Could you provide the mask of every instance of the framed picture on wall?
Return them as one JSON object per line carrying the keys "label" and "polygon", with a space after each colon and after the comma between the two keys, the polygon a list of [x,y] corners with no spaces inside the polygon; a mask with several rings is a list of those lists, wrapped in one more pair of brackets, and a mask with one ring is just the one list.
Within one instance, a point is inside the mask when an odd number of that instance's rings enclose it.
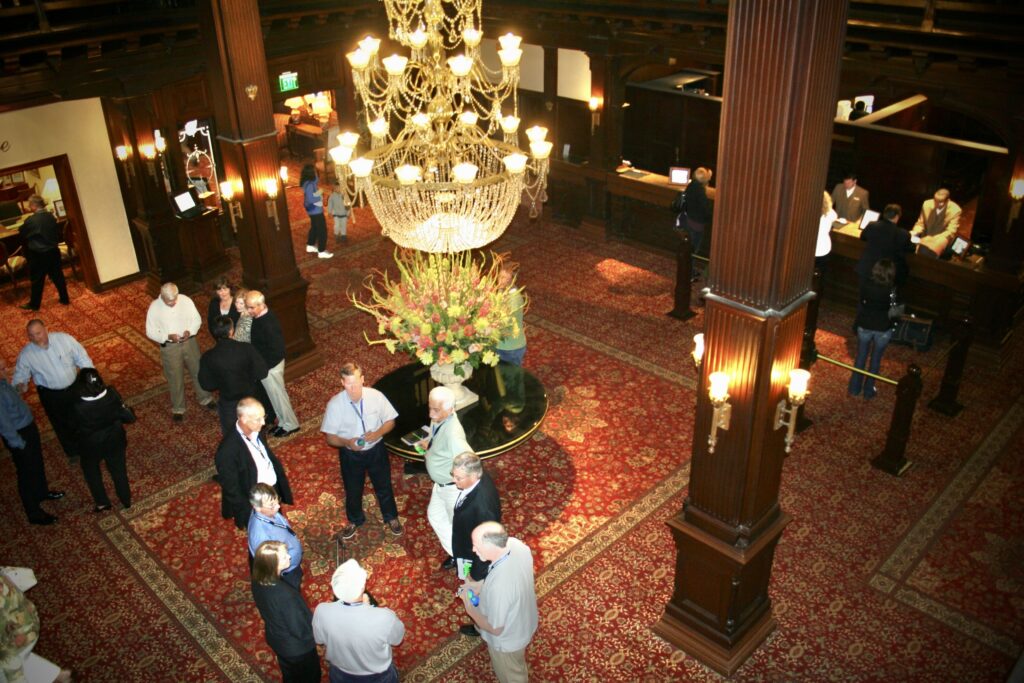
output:
{"label": "framed picture on wall", "polygon": [[0,176],[0,187],[8,186],[12,184],[11,177],[8,175]]}
{"label": "framed picture on wall", "polygon": [[11,181],[15,184],[24,182],[25,178],[24,177],[24,172],[19,171],[12,174],[11,177]]}
{"label": "framed picture on wall", "polygon": [[57,218],[62,218],[66,217],[66,212],[63,200],[54,200],[53,205],[54,213]]}

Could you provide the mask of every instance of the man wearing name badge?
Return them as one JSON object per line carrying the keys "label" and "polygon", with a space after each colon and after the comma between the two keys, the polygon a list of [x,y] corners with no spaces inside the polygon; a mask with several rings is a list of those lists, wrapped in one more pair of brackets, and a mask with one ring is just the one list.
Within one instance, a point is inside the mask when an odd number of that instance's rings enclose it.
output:
{"label": "man wearing name badge", "polygon": [[451,473],[455,455],[472,450],[466,439],[464,430],[454,409],[455,397],[451,390],[443,386],[436,386],[428,395],[428,407],[431,423],[429,437],[420,442],[420,447],[426,447],[425,462],[427,471],[433,483],[431,496],[426,516],[448,557],[441,563],[441,569],[453,569],[456,563],[452,553],[452,528],[455,506],[459,493]]}
{"label": "man wearing name badge", "polygon": [[303,552],[301,543],[287,519],[281,512],[280,498],[274,488],[264,483],[258,483],[251,488],[249,499],[252,510],[247,527],[248,547],[250,563],[261,543],[268,541],[279,541],[284,543],[291,559],[291,564],[280,576],[283,581],[300,591],[303,574],[301,566]]}
{"label": "man wearing name badge", "polygon": [[146,318],[146,336],[160,346],[161,363],[171,399],[173,420],[179,422],[183,420],[186,409],[185,396],[185,372],[191,377],[198,402],[212,411],[217,408],[215,398],[201,386],[198,378],[200,355],[199,346],[196,337],[201,325],[202,319],[192,300],[188,296],[180,294],[177,286],[171,282],[161,285],[160,296],[150,304]]}
{"label": "man wearing name badge", "polygon": [[[482,582],[466,581],[458,591],[467,612],[487,644],[493,670],[500,683],[526,683],[529,679],[525,653],[538,625],[538,611],[534,580],[533,559],[531,549],[516,538],[509,537],[507,530],[498,522],[487,522],[477,527],[472,533],[473,549],[478,556],[491,563],[488,575]],[[474,595],[478,600],[478,606],[473,605]]]}
{"label": "man wearing name badge", "polygon": [[233,519],[238,529],[247,529],[251,508],[248,497],[251,490],[258,483],[264,483],[274,488],[283,504],[293,504],[292,492],[283,467],[268,445],[260,437],[260,431],[264,425],[265,413],[263,406],[255,398],[247,397],[238,402],[237,411],[238,418],[234,432],[224,437],[219,446],[215,458],[215,463],[222,492],[221,514],[224,519]]}
{"label": "man wearing name badge", "polygon": [[79,453],[72,416],[73,407],[78,400],[71,387],[80,369],[95,367],[90,357],[78,341],[70,335],[58,332],[50,333],[42,320],[34,319],[27,324],[27,334],[29,341],[19,354],[11,382],[22,393],[26,390],[29,379],[34,380],[41,403],[65,453],[72,463],[79,461]]}
{"label": "man wearing name badge", "polygon": [[868,190],[858,185],[857,175],[853,171],[849,171],[844,174],[842,182],[836,185],[831,195],[833,207],[837,215],[837,221],[833,227],[837,228],[848,223],[857,223],[862,219],[865,212],[870,210]]}
{"label": "man wearing name badge", "polygon": [[269,432],[270,436],[283,437],[299,431],[299,423],[292,407],[285,383],[285,343],[281,326],[277,317],[268,307],[264,296],[260,291],[252,290],[245,295],[246,310],[252,319],[251,334],[251,344],[263,357],[268,369],[268,375],[261,381],[278,419],[278,426]]}
{"label": "man wearing name badge", "polygon": [[382,439],[393,429],[398,414],[385,396],[378,390],[364,386],[362,369],[353,362],[342,365],[341,374],[344,390],[332,397],[327,406],[321,429],[328,445],[338,449],[341,476],[345,492],[345,505],[348,522],[338,534],[341,539],[351,539],[366,520],[362,502],[365,479],[369,475],[381,512],[384,523],[396,537],[404,533],[394,497],[389,458]]}
{"label": "man wearing name badge", "polygon": [[501,522],[501,505],[498,491],[490,475],[484,471],[481,460],[475,453],[467,452],[457,455],[453,461],[452,475],[459,492],[454,511],[452,541],[453,554],[457,564],[457,576],[462,579],[468,577],[476,581],[482,580],[487,576],[489,564],[473,552],[472,531],[481,524],[488,521]]}

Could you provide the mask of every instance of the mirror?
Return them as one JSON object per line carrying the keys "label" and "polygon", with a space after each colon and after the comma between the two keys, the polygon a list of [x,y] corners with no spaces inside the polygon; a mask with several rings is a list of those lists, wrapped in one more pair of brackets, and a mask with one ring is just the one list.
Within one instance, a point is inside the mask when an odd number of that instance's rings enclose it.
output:
{"label": "mirror", "polygon": [[212,124],[204,119],[188,121],[179,131],[178,135],[185,166],[185,174],[189,186],[194,188],[200,201],[209,208],[220,210],[219,182],[214,151]]}

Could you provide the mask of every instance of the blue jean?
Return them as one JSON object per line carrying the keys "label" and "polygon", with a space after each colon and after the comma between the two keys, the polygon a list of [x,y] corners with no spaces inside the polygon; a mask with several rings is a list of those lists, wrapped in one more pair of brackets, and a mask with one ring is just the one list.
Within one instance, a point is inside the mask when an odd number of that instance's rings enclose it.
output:
{"label": "blue jean", "polygon": [[691,245],[692,270],[695,275],[701,264],[697,256],[702,248],[705,231],[705,224],[694,221],[687,217],[684,220],[685,227],[690,237]]}
{"label": "blue jean", "polygon": [[[878,373],[882,356],[893,335],[892,327],[883,331],[869,330],[862,327],[857,327],[858,345],[857,354],[854,366],[859,369],[864,369],[868,359],[869,348],[871,351],[870,366],[866,369],[873,374]],[[848,390],[851,395],[861,394],[862,384],[865,398],[872,398],[875,394],[874,379],[855,372],[850,378]]]}
{"label": "blue jean", "polygon": [[522,348],[509,350],[496,349],[496,352],[500,360],[501,360],[514,365],[521,366],[526,350],[526,346],[520,347]]}

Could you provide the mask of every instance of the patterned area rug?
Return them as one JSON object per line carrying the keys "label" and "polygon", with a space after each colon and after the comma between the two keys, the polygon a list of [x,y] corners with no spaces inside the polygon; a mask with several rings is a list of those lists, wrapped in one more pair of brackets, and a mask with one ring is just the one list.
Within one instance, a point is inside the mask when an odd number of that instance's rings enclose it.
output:
{"label": "patterned area rug", "polygon": [[[1024,350],[1015,339],[1000,369],[972,364],[959,397],[969,408],[952,421],[923,408],[937,390],[947,348],[943,338],[928,353],[890,346],[881,373],[897,379],[911,361],[922,366],[925,386],[908,453],[915,466],[901,479],[882,474],[867,464],[884,443],[895,392],[884,385],[874,402],[846,396],[847,371],[820,361],[815,366],[807,412],[816,424],[799,437],[784,469],[781,505],[793,518],[778,548],[771,594],[779,627],[734,678],[743,681],[1004,680],[1024,642],[1021,499],[1024,443]],[[496,246],[522,263],[521,280],[530,296],[527,366],[546,386],[552,406],[540,431],[518,450],[486,463],[501,491],[507,525],[534,550],[542,623],[528,654],[533,681],[646,681],[717,680],[718,676],[650,632],[671,593],[675,551],[664,521],[680,510],[688,481],[695,375],[688,355],[702,316],[682,324],[664,315],[671,307],[675,259],[615,242],[590,242],[568,227],[518,220]],[[70,308],[44,298],[44,315],[52,329],[73,332],[105,375],[135,405],[140,420],[129,429],[129,471],[136,503],[130,510],[94,516],[80,471],[67,465],[32,392],[28,395],[43,429],[50,482],[70,495],[49,507],[61,520],[51,528],[29,527],[16,508],[1,521],[0,563],[34,566],[41,583],[30,592],[43,618],[39,651],[89,681],[275,681],[280,676],[249,593],[243,534],[219,516],[220,490],[210,479],[219,432],[215,419],[191,399],[185,423],[172,423],[157,350],[143,335],[148,297],[141,282],[97,295],[72,282]],[[347,240],[328,261],[305,252],[306,221],[296,189],[288,191],[297,261],[310,286],[308,307],[313,336],[327,364],[288,387],[303,430],[275,445],[295,489],[296,505],[286,510],[306,547],[304,595],[312,606],[329,597],[328,577],[339,560],[354,555],[371,570],[370,589],[403,618],[409,633],[395,656],[404,681],[493,681],[485,647],[456,633],[464,619],[454,599],[455,577],[436,569],[443,554],[425,519],[429,481],[391,464],[405,534],[397,539],[384,530],[370,489],[364,501],[369,523],[342,548],[330,537],[345,521],[336,452],[326,446],[318,429],[323,406],[340,387],[336,370],[349,358],[363,364],[369,382],[406,361],[362,341],[369,319],[355,312],[347,298],[373,269],[387,267],[392,251],[367,210],[358,210]],[[824,304],[817,342],[822,354],[848,362],[854,346],[847,313]],[[25,315],[9,287],[1,291],[0,351],[11,359],[24,342]],[[17,507],[12,463],[4,457],[0,469],[6,498]]]}

